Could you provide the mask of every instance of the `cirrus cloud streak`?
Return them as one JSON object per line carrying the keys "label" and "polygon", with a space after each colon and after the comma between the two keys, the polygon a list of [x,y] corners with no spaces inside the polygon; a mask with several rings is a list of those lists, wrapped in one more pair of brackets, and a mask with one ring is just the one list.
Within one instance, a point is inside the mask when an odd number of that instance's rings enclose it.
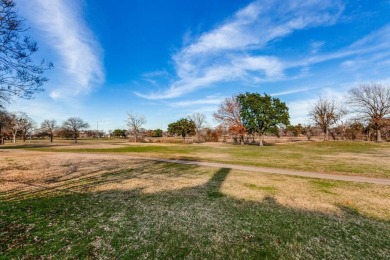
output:
{"label": "cirrus cloud streak", "polygon": [[54,57],[50,57],[53,61],[55,65],[55,77],[54,81],[56,86],[50,85],[50,96],[55,99],[75,96],[81,93],[87,94],[96,86],[104,82],[104,71],[102,63],[102,50],[90,29],[89,29],[82,16],[81,7],[81,2],[72,0],[17,0],[18,5],[26,15],[26,17],[34,23],[34,27],[38,28],[43,34],[44,44],[55,52]]}

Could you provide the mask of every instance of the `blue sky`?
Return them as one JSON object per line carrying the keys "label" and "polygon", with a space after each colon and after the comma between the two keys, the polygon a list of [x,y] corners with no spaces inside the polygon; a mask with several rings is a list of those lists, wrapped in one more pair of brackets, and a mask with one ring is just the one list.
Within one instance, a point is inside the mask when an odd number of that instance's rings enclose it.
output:
{"label": "blue sky", "polygon": [[38,94],[34,100],[15,99],[8,109],[12,111],[25,111],[38,123],[45,119],[56,119],[59,123],[71,116],[78,116],[89,122],[92,127],[107,130],[125,127],[127,112],[142,114],[147,118],[146,128],[166,128],[167,124],[195,112],[207,114],[209,125],[215,125],[211,116],[223,98],[246,91],[271,94],[286,102],[289,107],[292,124],[307,123],[308,107],[321,95],[328,95],[345,101],[345,93],[352,87],[365,82],[390,82],[390,1],[357,1],[317,0],[297,1],[265,0],[259,1],[215,0],[199,1],[181,0],[136,0],[128,1],[70,0],[16,0],[17,6],[30,29],[28,33],[38,42],[39,52],[35,54],[37,60],[44,58],[53,62],[55,67],[46,74],[50,80],[45,86],[46,91]]}

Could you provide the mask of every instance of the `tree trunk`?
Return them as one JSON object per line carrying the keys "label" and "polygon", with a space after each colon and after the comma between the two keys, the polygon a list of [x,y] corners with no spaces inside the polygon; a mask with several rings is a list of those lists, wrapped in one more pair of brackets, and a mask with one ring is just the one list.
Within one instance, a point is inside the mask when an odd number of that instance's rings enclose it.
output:
{"label": "tree trunk", "polygon": [[51,134],[50,137],[50,141],[52,144],[53,140],[53,134]]}
{"label": "tree trunk", "polygon": [[376,141],[378,142],[382,142],[381,134],[381,130],[379,128],[375,131],[377,132],[376,135]]}
{"label": "tree trunk", "polygon": [[328,138],[329,132],[327,127],[325,131],[324,141],[328,141],[329,139]]}
{"label": "tree trunk", "polygon": [[13,142],[15,145],[16,141],[16,134],[17,133],[13,134]]}
{"label": "tree trunk", "polygon": [[342,140],[344,140],[345,142],[346,138],[346,126],[343,126],[342,129],[342,133],[343,137],[342,135]]}
{"label": "tree trunk", "polygon": [[240,135],[240,144],[243,145],[244,145],[244,136],[242,135]]}
{"label": "tree trunk", "polygon": [[263,146],[263,134],[259,134],[259,146]]}

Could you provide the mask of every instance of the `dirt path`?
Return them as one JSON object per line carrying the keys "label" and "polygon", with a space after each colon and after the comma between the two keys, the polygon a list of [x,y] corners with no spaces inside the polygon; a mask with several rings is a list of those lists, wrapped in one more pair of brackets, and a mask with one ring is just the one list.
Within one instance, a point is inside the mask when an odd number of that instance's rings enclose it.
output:
{"label": "dirt path", "polygon": [[203,166],[207,167],[224,168],[256,172],[264,173],[277,174],[296,176],[324,179],[333,180],[364,183],[369,183],[383,185],[390,185],[390,179],[380,178],[374,178],[358,176],[351,176],[314,172],[301,171],[293,170],[261,167],[249,166],[237,165],[221,163],[203,162],[182,160],[162,159],[163,158],[144,157],[131,156],[128,158],[135,159],[140,159],[171,163],[175,163],[193,165]]}

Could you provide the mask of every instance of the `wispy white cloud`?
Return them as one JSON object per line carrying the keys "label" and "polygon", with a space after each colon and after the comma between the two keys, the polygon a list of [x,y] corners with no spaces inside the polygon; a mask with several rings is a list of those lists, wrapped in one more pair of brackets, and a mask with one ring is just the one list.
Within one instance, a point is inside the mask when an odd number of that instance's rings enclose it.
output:
{"label": "wispy white cloud", "polygon": [[371,46],[369,50],[388,49],[388,45],[390,38],[390,25],[387,25],[373,32],[352,44],[350,47],[352,49],[367,49],[367,46]]}
{"label": "wispy white cloud", "polygon": [[[318,63],[334,60],[346,58],[353,56],[360,55],[372,55],[372,53],[378,53],[375,56],[376,61],[380,60],[379,57],[387,56],[390,39],[390,24],[371,33],[359,40],[346,47],[339,50],[328,53],[315,55],[296,61],[290,62],[285,64],[286,67],[296,67],[307,66]],[[348,61],[343,61],[344,65],[348,66],[353,65],[354,61],[350,60]],[[375,59],[372,57],[368,57],[370,60]],[[367,60],[367,57],[363,58]]]}
{"label": "wispy white cloud", "polygon": [[312,27],[332,24],[336,21],[343,9],[343,5],[337,1],[322,1],[318,0],[308,1],[255,1],[237,12],[219,26],[203,34],[192,43],[183,48],[172,57],[176,71],[177,80],[172,83],[169,88],[159,92],[154,92],[147,94],[135,93],[139,96],[150,99],[165,99],[178,97],[199,89],[209,87],[222,82],[240,81],[256,83],[266,81],[273,81],[283,79],[285,66],[279,58],[273,56],[259,55],[254,54],[255,50],[260,50],[272,41],[288,35],[297,30]]}
{"label": "wispy white cloud", "polygon": [[81,93],[88,93],[96,86],[100,84],[104,81],[104,72],[102,62],[102,51],[97,41],[85,22],[81,13],[81,2],[72,0],[17,0],[19,5],[27,15],[30,20],[35,23],[37,27],[45,33],[43,38],[46,40],[46,44],[56,52],[54,59],[57,80],[58,86],[51,88],[50,96],[55,99],[70,96],[74,96]]}
{"label": "wispy white cloud", "polygon": [[185,107],[201,105],[217,105],[221,103],[222,99],[223,98],[209,98],[209,99],[191,100],[182,101],[176,102],[170,102],[169,105],[173,107]]}
{"label": "wispy white cloud", "polygon": [[167,70],[163,69],[164,70],[160,70],[148,72],[142,74],[141,76],[144,78],[154,78],[167,77],[169,76],[169,72]]}
{"label": "wispy white cloud", "polygon": [[274,96],[281,96],[286,95],[299,93],[304,92],[310,91],[316,89],[320,87],[304,87],[302,88],[296,88],[290,89],[283,91],[272,93],[269,95]]}
{"label": "wispy white cloud", "polygon": [[315,41],[311,43],[310,46],[311,50],[310,51],[311,54],[315,54],[319,52],[319,51],[325,44],[325,42],[321,41]]}

